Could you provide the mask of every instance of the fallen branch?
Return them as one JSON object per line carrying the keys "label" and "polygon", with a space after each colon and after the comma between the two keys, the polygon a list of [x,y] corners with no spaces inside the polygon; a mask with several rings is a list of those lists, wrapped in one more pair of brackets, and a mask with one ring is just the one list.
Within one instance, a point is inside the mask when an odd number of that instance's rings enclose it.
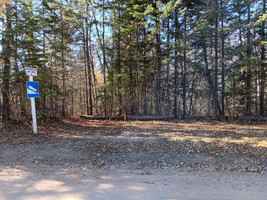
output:
{"label": "fallen branch", "polygon": [[80,118],[92,120],[123,120],[124,118],[120,116],[110,116],[112,117],[108,116],[99,116],[85,115],[81,115]]}
{"label": "fallen branch", "polygon": [[129,119],[130,120],[146,121],[151,121],[158,120],[167,121],[172,120],[175,118],[172,116],[130,116]]}

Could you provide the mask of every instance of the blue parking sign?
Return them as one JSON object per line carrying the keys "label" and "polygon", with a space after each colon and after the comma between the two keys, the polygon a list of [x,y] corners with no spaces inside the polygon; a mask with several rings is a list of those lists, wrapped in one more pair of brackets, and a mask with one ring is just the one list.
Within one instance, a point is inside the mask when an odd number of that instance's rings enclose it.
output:
{"label": "blue parking sign", "polygon": [[30,98],[38,98],[39,96],[39,91],[38,82],[36,81],[27,81],[27,97]]}

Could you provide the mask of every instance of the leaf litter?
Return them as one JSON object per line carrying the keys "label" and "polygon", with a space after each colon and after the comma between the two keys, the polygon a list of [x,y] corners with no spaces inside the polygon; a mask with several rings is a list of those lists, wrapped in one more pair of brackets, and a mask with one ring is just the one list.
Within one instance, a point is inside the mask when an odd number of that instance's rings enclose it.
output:
{"label": "leaf litter", "polygon": [[[226,122],[179,121],[175,122],[155,121],[146,122],[136,121],[100,121],[88,120],[77,118],[68,118],[60,120],[44,120],[39,122],[39,135],[35,136],[29,133],[31,128],[30,125],[24,124],[11,125],[3,128],[0,137],[0,149],[8,154],[8,149],[15,147],[20,148],[20,157],[18,156],[5,163],[7,165],[47,165],[63,167],[78,167],[111,169],[118,168],[141,169],[151,169],[155,168],[166,169],[181,169],[190,170],[233,171],[266,173],[267,157],[267,125],[258,123],[252,124],[241,124]],[[4,155],[0,159],[3,164]],[[21,158],[25,155],[25,159]]]}

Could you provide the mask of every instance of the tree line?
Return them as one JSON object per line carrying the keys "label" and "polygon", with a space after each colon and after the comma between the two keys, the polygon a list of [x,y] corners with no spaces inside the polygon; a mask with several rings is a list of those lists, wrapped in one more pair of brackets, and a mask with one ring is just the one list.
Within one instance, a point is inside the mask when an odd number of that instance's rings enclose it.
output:
{"label": "tree line", "polygon": [[25,67],[33,67],[38,69],[38,77],[34,78],[40,82],[40,97],[37,101],[37,111],[40,116],[63,116],[84,114],[89,115],[118,116],[149,115],[172,115],[176,118],[185,118],[191,116],[237,117],[247,115],[267,116],[266,95],[266,2],[262,0],[194,0],[91,0],[2,0],[0,4],[1,20],[1,80],[1,113],[3,122],[8,121],[10,117],[17,119],[21,117],[30,119],[30,108],[26,93],[26,83]]}

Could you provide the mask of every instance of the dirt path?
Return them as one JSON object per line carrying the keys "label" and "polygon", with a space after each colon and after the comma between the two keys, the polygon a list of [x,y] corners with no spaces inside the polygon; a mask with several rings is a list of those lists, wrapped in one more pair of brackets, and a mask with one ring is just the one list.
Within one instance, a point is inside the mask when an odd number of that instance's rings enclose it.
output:
{"label": "dirt path", "polygon": [[260,200],[267,200],[267,129],[266,125],[259,125],[251,126],[221,123],[221,124],[200,122],[194,123],[148,122],[89,122],[82,120],[73,120],[45,125],[38,137],[27,134],[23,131],[7,131],[0,136],[0,200],[55,200],[124,200],[131,199],[166,200],[243,200],[247,199]]}
{"label": "dirt path", "polygon": [[[235,199],[250,199],[265,200],[267,196],[267,175],[265,171],[258,173],[235,171],[234,172],[213,170],[221,164],[221,158],[216,158],[195,154],[191,155],[180,153],[175,155],[170,152],[159,154],[158,143],[162,144],[161,137],[113,136],[90,135],[92,136],[74,136],[60,137],[41,144],[7,145],[0,145],[0,200],[55,200],[105,200],[132,199],[167,200],[181,199],[186,200],[208,200],[217,199],[222,200]],[[149,146],[150,151],[144,152],[141,146]],[[234,163],[243,163],[244,159],[235,159]],[[204,162],[208,166],[200,168]],[[153,143],[154,149],[148,145]],[[229,165],[231,165],[231,158],[229,158]]]}
{"label": "dirt path", "polygon": [[267,196],[266,188],[267,186],[267,176],[253,173],[239,173],[229,172],[225,173],[219,172],[184,172],[177,170],[104,170],[96,169],[92,170],[75,168],[65,168],[49,167],[33,168],[29,169],[25,168],[6,168],[1,168],[0,175],[0,200],[55,200],[53,199],[61,200],[115,200],[122,199],[126,200],[130,199],[169,200],[227,200],[232,199],[245,200],[249,199],[258,200],[265,200]]}

